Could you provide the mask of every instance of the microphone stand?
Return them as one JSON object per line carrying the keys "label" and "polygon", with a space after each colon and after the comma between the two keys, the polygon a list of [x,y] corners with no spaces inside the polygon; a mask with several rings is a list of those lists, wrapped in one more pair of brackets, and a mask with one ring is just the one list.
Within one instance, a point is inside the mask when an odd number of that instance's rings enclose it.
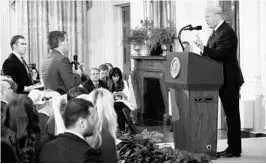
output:
{"label": "microphone stand", "polygon": [[188,25],[180,29],[178,36],[178,40],[182,48],[183,53],[184,52],[184,48],[181,41],[181,32],[188,27],[193,27],[190,25],[192,24]]}

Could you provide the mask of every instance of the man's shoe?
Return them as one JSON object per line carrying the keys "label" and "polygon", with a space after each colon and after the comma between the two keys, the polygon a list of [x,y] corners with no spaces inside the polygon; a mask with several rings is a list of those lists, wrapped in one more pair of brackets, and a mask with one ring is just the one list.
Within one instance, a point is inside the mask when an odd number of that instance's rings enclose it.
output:
{"label": "man's shoe", "polygon": [[219,152],[217,152],[217,157],[224,156],[227,154],[227,148],[226,150]]}
{"label": "man's shoe", "polygon": [[233,153],[229,152],[223,157],[229,158],[234,157],[241,157],[241,154],[237,153]]}
{"label": "man's shoe", "polygon": [[226,150],[222,151],[217,153],[217,158],[222,157],[228,158],[235,157],[241,157],[241,154],[239,153],[233,153],[229,152]]}

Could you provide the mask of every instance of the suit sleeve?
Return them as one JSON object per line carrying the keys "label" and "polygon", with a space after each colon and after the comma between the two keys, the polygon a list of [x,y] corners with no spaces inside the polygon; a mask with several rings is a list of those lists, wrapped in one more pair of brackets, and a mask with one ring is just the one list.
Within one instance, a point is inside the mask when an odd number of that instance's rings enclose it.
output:
{"label": "suit sleeve", "polygon": [[223,61],[229,55],[232,53],[235,42],[237,42],[236,38],[233,31],[229,30],[225,31],[224,30],[217,42],[217,44],[216,48],[211,48],[204,46],[203,56],[207,56],[215,60],[219,60]]}
{"label": "suit sleeve", "polygon": [[81,79],[79,75],[73,73],[69,59],[66,57],[62,59],[60,65],[59,64],[59,69],[60,75],[64,83],[64,84],[68,91],[69,90],[74,87],[79,85],[81,81]]}
{"label": "suit sleeve", "polygon": [[12,62],[10,60],[6,60],[3,64],[2,68],[4,75],[12,76],[11,77],[14,82],[16,82],[17,86],[18,86],[17,91],[17,93],[22,93],[24,90],[24,84],[23,86],[21,80],[23,80],[17,77],[19,76],[14,75],[17,73],[14,71],[13,70]]}

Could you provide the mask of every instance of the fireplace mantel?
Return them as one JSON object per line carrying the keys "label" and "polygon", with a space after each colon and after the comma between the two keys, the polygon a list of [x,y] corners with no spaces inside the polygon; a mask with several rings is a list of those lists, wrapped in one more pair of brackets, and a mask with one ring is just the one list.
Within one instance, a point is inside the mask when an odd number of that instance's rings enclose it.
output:
{"label": "fireplace mantel", "polygon": [[146,89],[144,84],[145,78],[154,78],[159,80],[160,84],[160,88],[162,95],[165,107],[164,111],[166,116],[168,115],[168,87],[167,89],[164,83],[164,75],[165,69],[166,57],[162,56],[132,56],[132,60],[133,58],[134,60],[132,75],[132,82],[138,106],[140,109],[141,114],[143,114],[147,112],[144,108],[144,96]]}

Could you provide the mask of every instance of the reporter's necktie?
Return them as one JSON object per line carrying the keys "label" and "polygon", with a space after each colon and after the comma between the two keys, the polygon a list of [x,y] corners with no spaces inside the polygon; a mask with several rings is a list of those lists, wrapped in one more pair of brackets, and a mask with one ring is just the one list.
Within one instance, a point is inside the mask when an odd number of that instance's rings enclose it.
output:
{"label": "reporter's necktie", "polygon": [[32,77],[30,73],[29,67],[28,66],[26,62],[22,56],[21,57],[22,62],[26,69],[28,74],[29,79],[32,84],[34,84]]}
{"label": "reporter's necktie", "polygon": [[29,69],[27,64],[23,57],[21,55],[21,60],[26,69],[28,74],[29,74]]}

